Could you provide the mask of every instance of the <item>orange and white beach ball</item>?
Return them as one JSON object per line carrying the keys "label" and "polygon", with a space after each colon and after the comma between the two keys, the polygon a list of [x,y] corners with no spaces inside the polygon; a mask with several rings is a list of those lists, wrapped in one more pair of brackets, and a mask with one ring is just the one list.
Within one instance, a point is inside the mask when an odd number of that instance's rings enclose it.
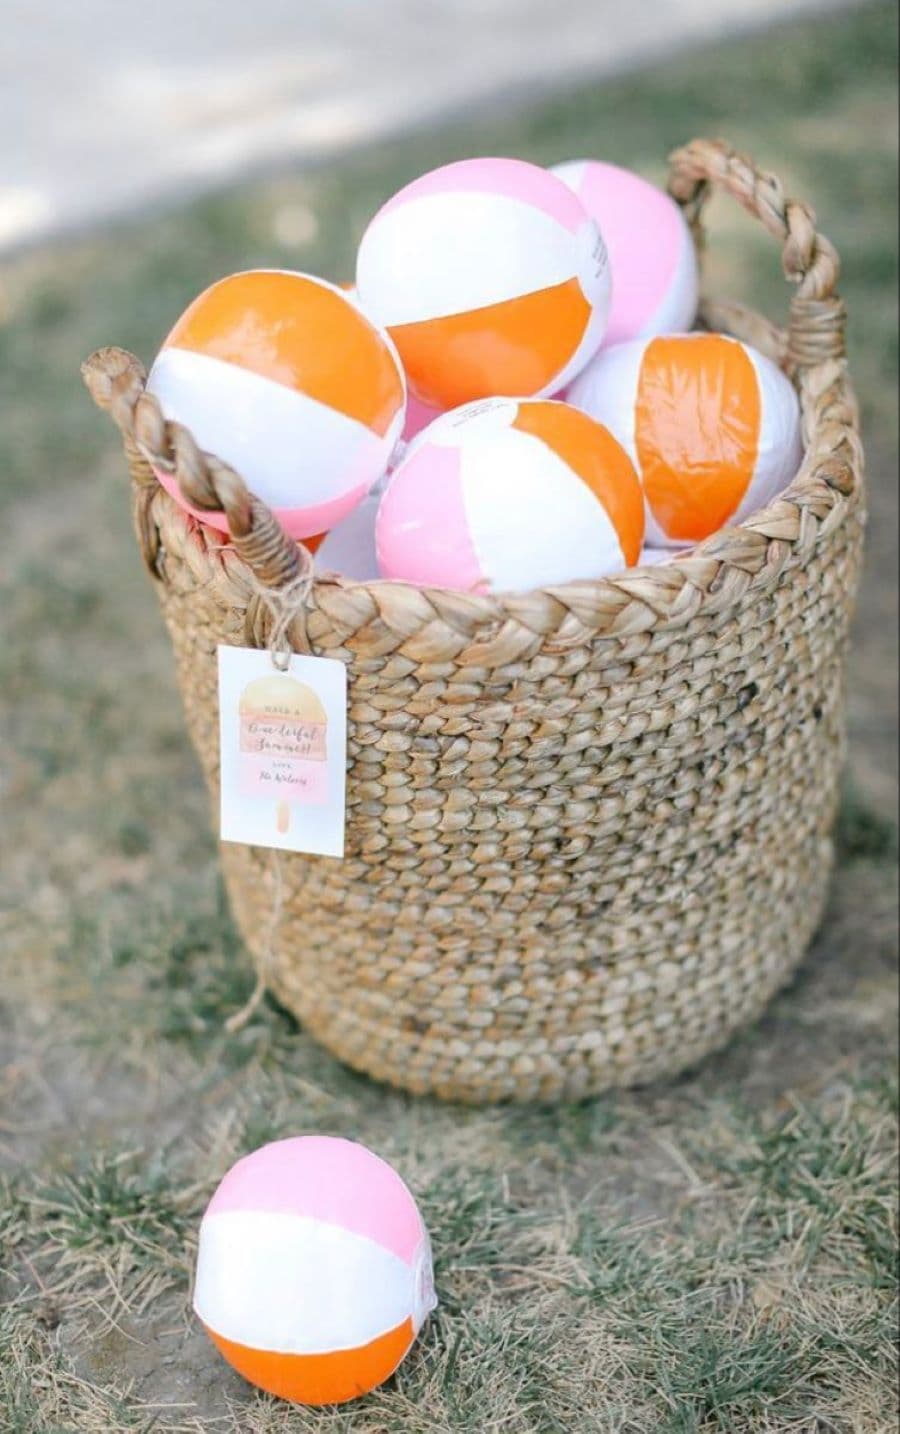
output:
{"label": "orange and white beach ball", "polygon": [[540,167],[516,159],[484,158],[451,163],[407,185],[376,214],[361,240],[357,264],[357,289],[365,311],[392,334],[413,391],[424,404],[444,410],[490,395],[542,396],[561,390],[598,349],[605,330],[610,290],[610,274],[606,248],[597,226],[565,183]]}
{"label": "orange and white beach ball", "polygon": [[413,1197],[394,1169],[363,1146],[344,1139],[314,1136],[275,1141],[237,1162],[217,1188],[201,1223],[193,1308],[222,1355],[245,1379],[274,1395],[309,1406],[345,1402],[375,1389],[397,1369],[435,1303],[429,1238]]}
{"label": "orange and white beach ball", "polygon": [[605,575],[634,564],[641,550],[645,524],[642,492],[630,458],[608,430],[567,405],[547,400],[499,399],[476,402],[444,415],[418,436],[388,482],[376,519],[376,548],[381,575],[414,583],[481,592],[511,591]]}
{"label": "orange and white beach ball", "polygon": [[[230,276],[211,286],[190,305],[169,334],[151,370],[147,388],[157,396],[166,417],[188,426],[201,448],[230,464],[274,511],[290,536],[301,538],[328,530],[357,504],[386,469],[405,422],[405,379],[392,342],[339,287],[307,274],[258,269]],[[174,498],[205,523],[226,531],[225,514],[195,510],[184,504],[175,481],[162,470],[156,475]]]}
{"label": "orange and white beach ball", "polygon": [[593,160],[578,160],[556,165],[551,171],[572,189],[601,230],[609,252],[612,277],[612,297],[604,344],[609,346],[643,336],[690,330],[696,316],[699,286],[698,267],[694,242],[681,210],[671,197],[638,174],[610,163]]}
{"label": "orange and white beach ball", "polygon": [[611,430],[629,453],[641,478],[647,505],[647,543],[656,547],[680,547],[701,541],[728,523],[740,521],[770,502],[796,475],[803,455],[798,397],[789,380],[773,362],[749,346],[722,334],[689,334],[640,340],[603,350],[569,389],[568,400]]}

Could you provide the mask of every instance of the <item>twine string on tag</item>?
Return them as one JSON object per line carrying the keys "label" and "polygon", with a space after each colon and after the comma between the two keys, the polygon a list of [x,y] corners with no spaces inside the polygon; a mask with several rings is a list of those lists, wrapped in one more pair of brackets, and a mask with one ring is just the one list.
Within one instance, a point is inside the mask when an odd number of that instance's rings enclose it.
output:
{"label": "twine string on tag", "polygon": [[279,589],[267,589],[251,574],[251,584],[270,612],[272,619],[272,627],[269,635],[268,648],[272,663],[281,672],[288,672],[294,649],[291,639],[291,630],[294,623],[305,607],[312,589],[314,578],[311,562],[297,577]]}
{"label": "twine string on tag", "polygon": [[[313,564],[308,550],[300,548],[301,570],[296,578],[278,588],[266,587],[249,568],[246,576],[254,591],[270,612],[273,625],[269,635],[268,648],[272,664],[281,672],[289,671],[293,649],[290,636],[292,624],[305,606],[312,589],[314,578]],[[225,1029],[230,1035],[239,1032],[248,1024],[263,998],[268,986],[268,975],[274,959],[274,948],[284,908],[284,883],[281,849],[271,848],[270,872],[273,894],[264,943],[257,962],[257,982],[246,1004],[225,1021]]]}
{"label": "twine string on tag", "polygon": [[274,945],[284,908],[284,886],[281,851],[274,847],[271,851],[270,873],[273,890],[272,904],[264,943],[257,962],[257,980],[253,991],[244,1006],[230,1016],[225,1022],[225,1030],[230,1034],[238,1033],[246,1027],[265,995],[268,985],[268,975],[274,959]]}

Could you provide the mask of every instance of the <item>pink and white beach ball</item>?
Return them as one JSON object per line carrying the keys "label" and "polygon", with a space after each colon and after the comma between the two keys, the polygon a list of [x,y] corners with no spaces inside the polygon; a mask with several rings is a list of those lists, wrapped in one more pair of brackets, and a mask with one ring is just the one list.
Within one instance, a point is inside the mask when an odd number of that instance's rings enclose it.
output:
{"label": "pink and white beach ball", "polygon": [[602,161],[580,160],[555,165],[550,171],[569,186],[602,231],[609,251],[612,279],[612,293],[605,345],[613,345],[641,336],[690,330],[695,319],[698,301],[698,266],[694,243],[680,207],[667,194],[632,171]]}

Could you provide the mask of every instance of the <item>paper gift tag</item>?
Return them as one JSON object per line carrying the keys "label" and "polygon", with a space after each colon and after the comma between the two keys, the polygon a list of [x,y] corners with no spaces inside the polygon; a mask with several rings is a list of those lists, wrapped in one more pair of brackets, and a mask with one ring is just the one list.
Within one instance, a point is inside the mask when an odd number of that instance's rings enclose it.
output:
{"label": "paper gift tag", "polygon": [[220,835],[223,840],[320,855],[344,856],[346,763],[346,669],[341,661],[293,654],[284,672],[275,666],[269,651],[222,646],[218,647],[221,806]]}

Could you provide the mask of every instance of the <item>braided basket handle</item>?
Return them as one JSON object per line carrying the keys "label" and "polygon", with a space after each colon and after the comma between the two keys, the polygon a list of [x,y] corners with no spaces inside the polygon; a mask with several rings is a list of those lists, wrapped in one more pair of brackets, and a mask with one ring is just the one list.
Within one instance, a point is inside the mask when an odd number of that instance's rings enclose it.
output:
{"label": "braided basket handle", "polygon": [[[112,347],[98,350],[82,366],[82,375],[94,402],[114,419],[122,435],[133,480],[149,499],[158,486],[157,471],[173,475],[187,504],[203,511],[224,511],[232,544],[265,589],[279,589],[312,577],[312,559],[307,549],[290,539],[264,502],[251,492],[236,470],[210,454],[200,450],[187,427],[165,419],[156,396],[146,390],[146,371],[138,359],[123,349]],[[147,564],[154,571],[159,536],[147,512],[147,503],[139,504],[140,539]]]}
{"label": "braided basket handle", "polygon": [[[715,189],[722,189],[762,223],[781,244],[784,275],[797,289],[791,300],[789,325],[786,332],[770,325],[762,347],[769,349],[794,373],[845,357],[846,310],[843,302],[835,291],[840,272],[839,255],[830,241],[816,231],[814,210],[807,204],[785,197],[781,182],[723,142],[700,139],[674,151],[669,160],[668,190],[683,210],[701,253],[705,240],[701,216],[706,202]],[[725,317],[735,306],[705,304],[703,313],[712,328],[728,327]]]}

